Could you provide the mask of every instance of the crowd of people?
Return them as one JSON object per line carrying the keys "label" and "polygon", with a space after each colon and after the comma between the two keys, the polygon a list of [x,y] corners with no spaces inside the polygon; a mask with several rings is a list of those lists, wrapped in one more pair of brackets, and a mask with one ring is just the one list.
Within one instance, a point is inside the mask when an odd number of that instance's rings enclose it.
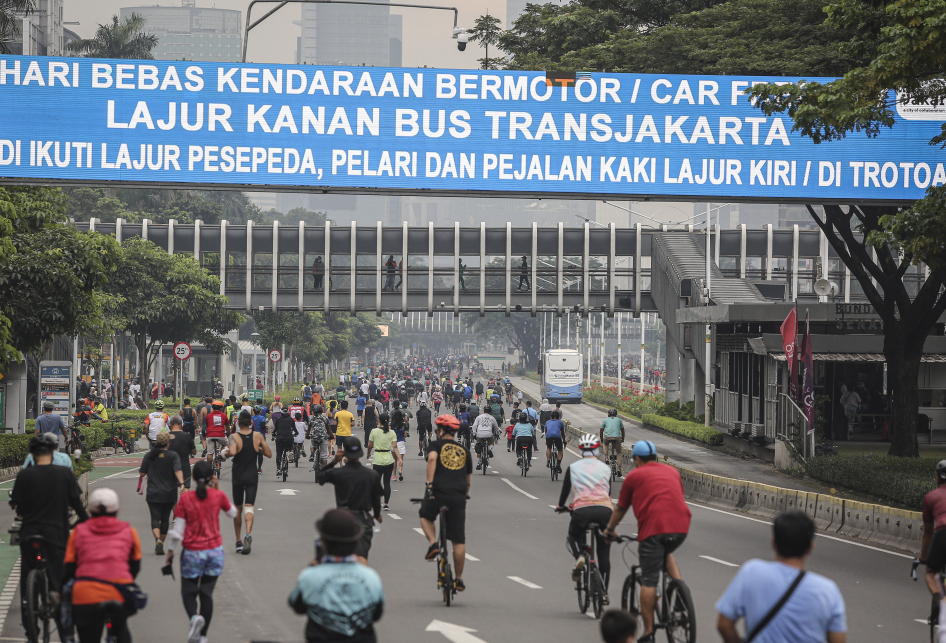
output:
{"label": "crowd of people", "polygon": [[[570,575],[577,582],[587,561],[583,554],[590,524],[606,526],[596,534],[597,562],[607,592],[611,584],[610,548],[628,511],[636,517],[640,570],[640,620],[620,610],[607,611],[601,621],[601,637],[608,643],[653,642],[659,571],[677,580],[683,576],[673,552],[685,544],[692,520],[678,470],[659,461],[654,443],[640,440],[631,448],[632,467],[613,491],[611,468],[600,459],[610,441],[624,443],[624,425],[611,413],[597,434],[583,433],[574,444],[580,457],[567,465],[553,458],[553,446],[563,456],[568,436],[561,407],[522,398],[507,377],[475,378],[463,361],[382,365],[370,373],[347,374],[332,388],[314,380],[305,383],[291,402],[208,397],[170,417],[158,408],[145,421],[150,448],[140,464],[138,489],[148,505],[156,555],[163,556],[167,574],[177,558],[189,643],[206,643],[214,609],[214,590],[226,562],[219,513],[233,519],[236,554],[249,555],[253,549],[254,505],[265,458],[309,460],[320,485],[332,485],[336,503],[317,523],[318,551],[310,566],[303,570],[289,596],[290,608],[307,616],[305,635],[308,641],[375,641],[374,624],[385,611],[381,576],[368,563],[374,530],[390,508],[392,479],[403,481],[411,431],[416,431],[418,455],[424,462],[424,498],[418,513],[420,529],[428,540],[427,561],[445,555],[437,538],[436,521],[442,509],[455,572],[455,591],[465,592],[466,509],[473,471],[488,464],[505,433],[507,453],[529,466],[538,455],[538,437],[546,439],[546,465],[563,473],[557,510],[571,513],[566,537],[574,560]],[[67,619],[57,616],[62,641],[98,642],[107,620],[120,643],[132,640],[126,622],[134,613],[135,579],[141,567],[143,546],[136,529],[119,519],[119,495],[109,488],[96,488],[84,507],[72,470],[72,460],[60,452],[53,419],[46,419],[30,443],[31,461],[18,476],[10,500],[22,518],[21,547],[42,536],[51,592],[72,607]],[[742,619],[758,641],[823,641],[843,643],[846,629],[844,603],[836,584],[803,568],[814,544],[815,526],[804,513],[788,512],[777,517],[773,526],[775,562],[755,560],[745,563],[717,602],[719,634],[728,643],[742,641],[735,624]],[[946,464],[936,469],[941,485],[923,506],[930,537],[923,549],[943,551],[933,528],[946,532]],[[933,566],[946,562],[930,554],[930,591],[944,595]],[[226,493],[218,472],[226,461],[230,494]],[[80,520],[70,531],[70,511]]]}

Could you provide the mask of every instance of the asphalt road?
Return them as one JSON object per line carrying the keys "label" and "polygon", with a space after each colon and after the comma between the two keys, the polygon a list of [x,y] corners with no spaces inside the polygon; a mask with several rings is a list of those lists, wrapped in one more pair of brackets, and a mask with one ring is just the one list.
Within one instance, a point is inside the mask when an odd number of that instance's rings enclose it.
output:
{"label": "asphalt road", "polygon": [[[579,612],[569,573],[572,562],[564,543],[568,517],[552,513],[560,490],[539,459],[527,478],[520,477],[513,455],[498,447],[491,473],[474,475],[467,515],[467,549],[469,556],[464,577],[468,588],[449,609],[442,604],[435,583],[435,567],[423,560],[427,542],[418,532],[416,508],[408,499],[422,494],[423,460],[409,450],[405,482],[395,483],[390,510],[374,539],[369,562],[382,576],[387,600],[385,614],[377,626],[379,641],[399,643],[561,641],[599,641],[595,621]],[[292,468],[287,482],[276,481],[274,464],[267,460],[260,484],[252,555],[235,555],[231,522],[222,516],[221,525],[228,562],[215,594],[216,611],[209,634],[210,641],[303,641],[304,619],[292,612],[285,602],[297,575],[313,556],[314,520],[335,504],[331,488],[316,485],[307,467]],[[820,535],[808,568],[836,580],[846,600],[850,641],[920,640],[925,634],[925,616],[930,602],[923,585],[908,578],[909,557],[837,538]],[[698,641],[716,641],[714,604],[740,564],[753,557],[770,558],[770,526],[764,521],[691,504],[694,519],[690,535],[677,556],[692,593],[698,620]],[[150,594],[149,606],[130,621],[137,642],[183,641],[188,627],[177,583],[159,573],[164,559],[153,554],[146,503],[135,492],[137,474],[133,471],[92,483],[116,488],[123,502],[120,517],[137,528],[147,551],[138,583]],[[635,549],[616,546],[613,551],[613,600],[617,603],[626,568],[621,559],[636,561]],[[15,596],[0,635],[0,642],[22,639]],[[427,631],[438,620],[470,631]],[[632,517],[619,531],[636,532]],[[229,463],[221,487],[229,493]],[[566,465],[576,457],[567,453]]]}

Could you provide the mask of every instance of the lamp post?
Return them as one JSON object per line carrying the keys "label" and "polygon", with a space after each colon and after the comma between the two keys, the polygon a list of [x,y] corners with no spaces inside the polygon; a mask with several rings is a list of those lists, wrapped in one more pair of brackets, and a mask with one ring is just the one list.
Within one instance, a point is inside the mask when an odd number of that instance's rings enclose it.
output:
{"label": "lamp post", "polygon": [[258,358],[259,340],[260,334],[256,332],[251,333],[252,341],[255,346],[252,357],[252,362],[250,378],[250,384],[246,389],[256,388],[257,373],[258,363],[257,365]]}

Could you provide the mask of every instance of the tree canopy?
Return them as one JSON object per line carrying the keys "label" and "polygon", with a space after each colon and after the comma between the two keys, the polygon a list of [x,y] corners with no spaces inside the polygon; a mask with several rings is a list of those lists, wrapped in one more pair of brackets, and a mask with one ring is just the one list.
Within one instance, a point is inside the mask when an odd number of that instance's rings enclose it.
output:
{"label": "tree canopy", "polygon": [[153,59],[152,51],[158,43],[157,36],[144,32],[146,19],[139,14],[133,12],[130,17],[120,20],[118,15],[113,15],[111,24],[99,24],[93,39],[77,39],[67,44],[67,49],[84,57],[130,59],[140,59],[149,60]]}
{"label": "tree canopy", "polygon": [[5,54],[11,53],[9,44],[19,39],[20,35],[19,19],[18,14],[22,14],[27,15],[33,12],[36,4],[36,0],[0,0],[0,53]]}

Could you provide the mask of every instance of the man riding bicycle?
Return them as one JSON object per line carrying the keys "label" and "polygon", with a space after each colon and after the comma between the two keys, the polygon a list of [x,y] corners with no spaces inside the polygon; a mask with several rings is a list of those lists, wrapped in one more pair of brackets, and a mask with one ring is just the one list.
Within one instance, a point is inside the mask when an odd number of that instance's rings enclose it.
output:
{"label": "man riding bicycle", "polygon": [[317,454],[320,459],[322,468],[326,466],[329,455],[329,433],[327,420],[323,414],[323,409],[321,405],[316,405],[311,408],[310,420],[308,425],[311,448],[309,461],[314,462]]}
{"label": "man riding bicycle", "polygon": [[617,415],[617,410],[613,408],[608,410],[608,417],[602,421],[599,433],[599,436],[604,445],[606,453],[609,445],[613,445],[616,455],[617,476],[622,478],[622,447],[625,437],[625,428],[622,420]]}
{"label": "man riding bicycle", "polygon": [[481,470],[482,466],[482,450],[484,446],[489,449],[489,457],[493,458],[493,452],[492,447],[501,432],[501,428],[492,415],[488,414],[479,414],[471,426],[471,432],[475,441],[475,452],[480,456],[480,460],[476,466],[476,470]]}
{"label": "man riding bicycle", "polygon": [[617,538],[616,527],[620,524],[628,509],[632,507],[638,526],[638,546],[641,571],[641,613],[644,624],[644,634],[638,639],[638,643],[654,643],[653,629],[658,577],[666,558],[666,570],[672,579],[681,579],[680,572],[672,552],[682,544],[689,530],[691,513],[684,499],[683,483],[678,471],[669,465],[657,462],[656,448],[651,441],[643,440],[634,444],[633,451],[634,469],[625,477],[616,507],[604,533],[612,540]]}
{"label": "man riding bicycle", "polygon": [[425,403],[421,403],[416,415],[419,449],[418,456],[424,456],[423,452],[424,438],[427,433],[432,431],[432,413]]}
{"label": "man riding bicycle", "polygon": [[288,462],[283,463],[283,453],[287,454],[292,452],[294,443],[294,439],[298,432],[296,426],[294,419],[287,413],[280,409],[273,412],[271,421],[273,425],[272,436],[276,446],[277,477],[281,475],[283,466],[288,467]]}
{"label": "man riding bicycle", "polygon": [[225,404],[220,400],[216,400],[212,402],[212,411],[205,417],[205,432],[208,456],[212,464],[212,458],[215,456],[227,446],[228,427],[229,427],[228,419],[223,410]]}
{"label": "man riding bicycle", "polygon": [[[610,468],[597,458],[601,444],[599,438],[592,434],[583,434],[577,443],[582,459],[569,465],[564,474],[563,483],[558,505],[558,511],[564,509],[570,492],[574,491],[574,500],[568,507],[573,511],[568,530],[567,542],[576,562],[573,568],[571,577],[574,582],[578,582],[585,565],[585,558],[581,555],[586,545],[586,533],[590,524],[596,523],[600,526],[606,525],[611,518],[613,507],[611,497]],[[597,563],[607,592],[610,568],[610,544],[603,535],[596,535]],[[605,592],[604,605],[609,603]]]}
{"label": "man riding bicycle", "polygon": [[455,584],[456,591],[461,592],[466,589],[462,578],[465,560],[465,517],[466,499],[469,494],[472,470],[472,460],[469,450],[455,442],[454,436],[459,428],[458,418],[444,413],[435,420],[438,439],[430,444],[426,470],[426,492],[419,511],[421,527],[430,544],[424,559],[433,560],[441,554],[434,522],[439,514],[441,507],[448,507],[442,518],[445,522],[446,538],[453,543],[453,556],[456,573]]}
{"label": "man riding bicycle", "polygon": [[[555,466],[557,470],[561,474],[560,464],[564,453],[564,442],[565,428],[564,423],[560,420],[558,411],[552,411],[550,420],[545,425],[545,438],[547,450],[547,459],[549,467]],[[558,450],[558,456],[556,462],[552,463],[552,453],[551,449],[554,444]]]}
{"label": "man riding bicycle", "polygon": [[471,444],[471,419],[465,404],[461,403],[459,407],[459,410],[456,415],[460,423],[460,427],[458,431],[458,438],[462,438],[464,441],[463,443],[467,445]]}
{"label": "man riding bicycle", "polygon": [[920,561],[926,565],[926,582],[930,592],[938,602],[939,611],[931,615],[935,622],[946,624],[946,596],[940,575],[946,567],[946,460],[941,460],[936,466],[936,476],[938,487],[924,496],[922,507],[922,512],[924,525],[920,551],[921,556],[925,554],[925,560]]}

